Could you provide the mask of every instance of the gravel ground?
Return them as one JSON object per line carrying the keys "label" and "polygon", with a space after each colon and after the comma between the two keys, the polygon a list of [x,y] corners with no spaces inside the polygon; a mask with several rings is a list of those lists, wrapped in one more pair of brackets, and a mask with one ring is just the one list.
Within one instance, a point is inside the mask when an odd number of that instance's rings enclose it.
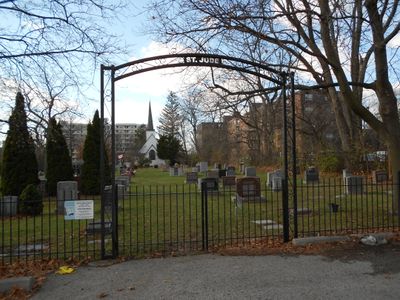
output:
{"label": "gravel ground", "polygon": [[133,260],[121,263],[101,262],[82,267],[70,275],[51,275],[33,299],[145,299],[299,299],[400,299],[400,248],[387,245],[380,247],[359,247],[355,249],[342,249],[338,251],[331,251],[318,255],[225,256],[213,254],[151,259]]}

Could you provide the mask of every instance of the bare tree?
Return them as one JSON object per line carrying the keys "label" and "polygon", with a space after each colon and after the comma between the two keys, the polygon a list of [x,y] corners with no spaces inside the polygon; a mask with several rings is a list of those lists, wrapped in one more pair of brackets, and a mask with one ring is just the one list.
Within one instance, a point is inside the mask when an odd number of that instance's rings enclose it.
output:
{"label": "bare tree", "polygon": [[[364,120],[383,140],[388,148],[393,177],[397,182],[400,169],[400,123],[393,83],[399,77],[394,67],[399,57],[398,51],[391,48],[391,43],[400,30],[399,0],[393,0],[339,1],[313,0],[297,0],[225,1],[212,0],[206,1],[182,0],[180,1],[161,1],[154,6],[155,25],[160,25],[156,29],[159,33],[166,36],[167,40],[176,39],[183,43],[188,43],[202,50],[211,50],[221,48],[226,35],[238,33],[259,37],[267,50],[279,47],[296,58],[298,64],[291,69],[297,69],[299,74],[306,76],[311,82],[327,89],[334,110],[343,149],[348,154],[354,150],[354,141],[358,139],[361,126],[358,118]],[[370,89],[375,93],[379,107],[379,116],[377,117],[363,105],[362,96],[364,89]]]}
{"label": "bare tree", "polygon": [[[107,23],[111,21],[115,22],[118,13],[124,5],[123,1],[100,1],[94,0],[71,1],[45,0],[23,1],[13,1],[0,1],[0,10],[2,17],[0,36],[0,77],[3,85],[9,89],[15,88],[24,92],[28,100],[28,112],[39,129],[47,122],[50,117],[75,110],[76,106],[69,101],[67,95],[77,102],[83,98],[83,92],[92,82],[94,73],[99,63],[106,62],[108,54],[118,55],[122,52],[117,37],[107,31]],[[9,110],[6,103],[2,103],[1,107],[4,112]]]}

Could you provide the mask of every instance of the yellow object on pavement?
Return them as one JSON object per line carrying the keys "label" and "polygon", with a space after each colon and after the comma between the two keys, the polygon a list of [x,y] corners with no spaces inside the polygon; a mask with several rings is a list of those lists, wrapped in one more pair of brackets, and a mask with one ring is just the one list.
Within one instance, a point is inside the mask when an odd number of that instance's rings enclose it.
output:
{"label": "yellow object on pavement", "polygon": [[61,266],[57,272],[55,273],[62,275],[69,274],[75,271],[75,269],[71,267],[67,266]]}

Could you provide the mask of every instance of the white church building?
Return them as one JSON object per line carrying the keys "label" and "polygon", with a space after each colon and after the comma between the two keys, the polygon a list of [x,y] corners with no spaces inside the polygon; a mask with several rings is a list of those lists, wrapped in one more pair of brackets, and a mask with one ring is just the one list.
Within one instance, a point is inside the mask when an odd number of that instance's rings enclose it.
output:
{"label": "white church building", "polygon": [[146,141],[140,150],[140,153],[150,160],[150,166],[157,166],[164,165],[165,161],[159,158],[157,154],[157,142],[156,133],[153,126],[153,121],[151,107],[151,103],[149,103],[148,121],[146,129]]}

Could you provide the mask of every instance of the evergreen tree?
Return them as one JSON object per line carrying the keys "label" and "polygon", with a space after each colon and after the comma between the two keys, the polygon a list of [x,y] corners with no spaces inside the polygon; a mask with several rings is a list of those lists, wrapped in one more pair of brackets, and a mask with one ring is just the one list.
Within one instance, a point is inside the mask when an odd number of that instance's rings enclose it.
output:
{"label": "evergreen tree", "polygon": [[171,135],[177,137],[180,135],[180,128],[182,117],[180,111],[179,97],[173,92],[170,92],[167,98],[167,102],[161,113],[159,120],[160,125],[158,128],[160,135],[166,135],[164,136]]}
{"label": "evergreen tree", "polygon": [[178,160],[182,149],[180,141],[174,136],[170,134],[171,135],[161,135],[158,141],[157,146],[157,152],[158,156],[162,159],[169,160],[169,163],[172,167]]}
{"label": "evergreen tree", "polygon": [[[100,180],[101,182],[100,173],[100,139],[101,135],[100,120],[98,111],[96,109],[92,122],[88,124],[87,130],[87,134],[84,145],[83,154],[83,163],[81,171],[81,188],[82,193],[87,194],[92,194],[92,195],[100,193]],[[110,168],[106,151],[104,150],[105,181],[105,184],[109,184],[111,176]]]}
{"label": "evergreen tree", "polygon": [[24,105],[24,98],[20,92],[17,92],[15,106],[9,119],[9,128],[5,142],[4,147],[1,180],[1,187],[3,195],[14,195],[19,196],[24,188],[30,184],[38,185],[38,170],[34,143],[28,131],[27,122],[27,117]]}
{"label": "evergreen tree", "polygon": [[49,122],[48,129],[46,149],[47,159],[47,170],[46,174],[47,180],[48,193],[53,196],[56,195],[57,189],[57,181],[73,180],[73,170],[71,158],[68,149],[65,138],[62,132],[62,128],[61,124],[56,122],[55,118],[51,118]]}

